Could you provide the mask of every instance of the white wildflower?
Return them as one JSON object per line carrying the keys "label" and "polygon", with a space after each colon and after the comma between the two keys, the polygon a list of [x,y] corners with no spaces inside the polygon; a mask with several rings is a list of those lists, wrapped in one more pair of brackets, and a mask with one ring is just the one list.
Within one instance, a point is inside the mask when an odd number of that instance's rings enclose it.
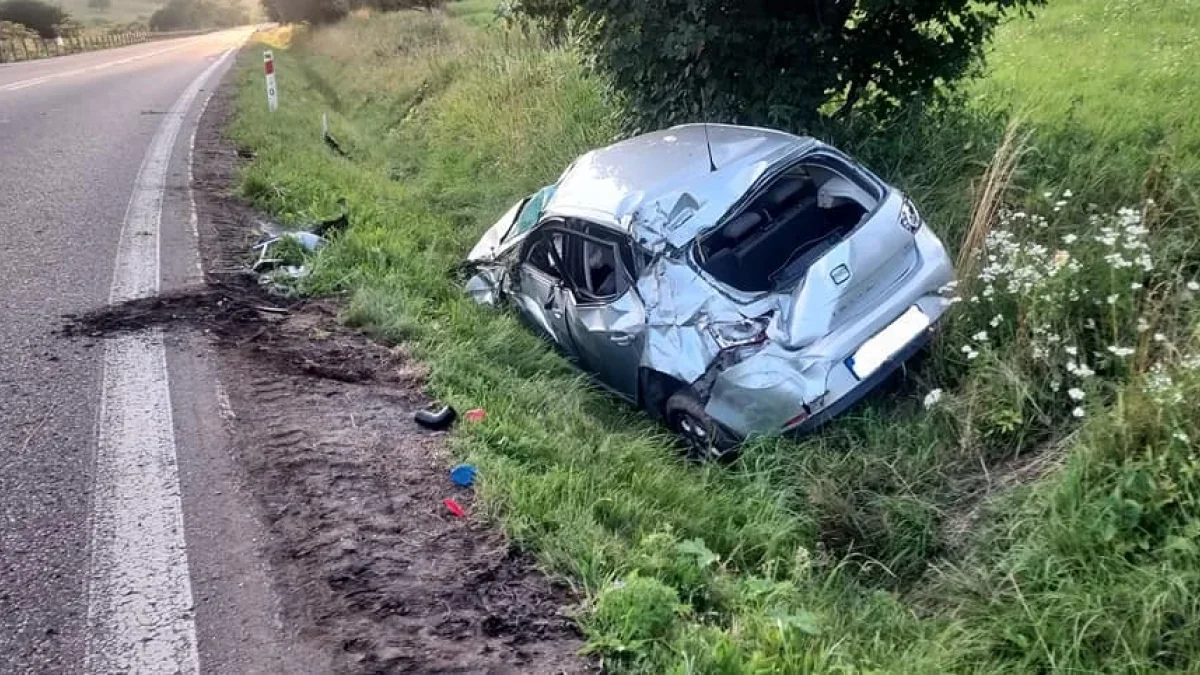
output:
{"label": "white wildflower", "polygon": [[1064,348],[1064,350],[1068,355],[1075,356],[1078,354],[1078,348],[1073,345],[1069,345]]}
{"label": "white wildflower", "polygon": [[978,342],[988,342],[988,335],[986,331],[980,331],[972,336],[972,339]]}
{"label": "white wildflower", "polygon": [[930,391],[924,398],[924,407],[928,409],[938,404],[942,400],[943,392],[939,387]]}
{"label": "white wildflower", "polygon": [[1173,434],[1173,438],[1183,443],[1189,443],[1189,437],[1183,432],[1178,431]]}
{"label": "white wildflower", "polygon": [[1193,280],[1188,282],[1187,282],[1186,286],[1188,290],[1193,291],[1200,291],[1200,282]]}
{"label": "white wildflower", "polygon": [[1069,189],[1063,191],[1062,196],[1063,198],[1067,198],[1068,199],[1072,197],[1073,197],[1073,192]]}
{"label": "white wildflower", "polygon": [[1158,404],[1178,404],[1183,402],[1183,393],[1175,387],[1175,383],[1162,364],[1156,364],[1151,370],[1143,384],[1143,388]]}
{"label": "white wildflower", "polygon": [[1161,332],[1153,334],[1153,341],[1161,343],[1167,341],[1167,336]]}
{"label": "white wildflower", "polygon": [[1140,282],[1133,282],[1130,286],[1132,290],[1139,290],[1143,288],[1143,284]]}
{"label": "white wildflower", "polygon": [[1151,326],[1149,322],[1145,318],[1139,317],[1137,324],[1137,329],[1139,333],[1147,332]]}
{"label": "white wildflower", "polygon": [[989,325],[994,328],[998,327],[1002,323],[1003,319],[1002,315],[997,314],[989,321]]}
{"label": "white wildflower", "polygon": [[1075,234],[1071,233],[1063,236],[1062,240],[1064,244],[1069,245],[1075,243],[1079,237]]}
{"label": "white wildflower", "polygon": [[1083,408],[1077,406],[1072,410],[1072,415],[1077,418],[1083,418],[1086,414]]}
{"label": "white wildflower", "polygon": [[1132,355],[1135,351],[1134,349],[1115,345],[1111,345],[1106,349],[1111,353],[1118,357],[1126,357]]}
{"label": "white wildflower", "polygon": [[1049,199],[1053,197],[1053,192],[1049,191],[1047,191],[1043,193],[1043,197],[1047,199]]}
{"label": "white wildflower", "polygon": [[1067,393],[1070,398],[1075,401],[1082,401],[1085,397],[1085,392],[1081,389],[1077,387],[1069,389]]}
{"label": "white wildflower", "polygon": [[1115,305],[1119,299],[1119,295],[1115,294],[1110,294],[1112,295],[1107,296],[1106,300],[1107,304],[1111,305]]}

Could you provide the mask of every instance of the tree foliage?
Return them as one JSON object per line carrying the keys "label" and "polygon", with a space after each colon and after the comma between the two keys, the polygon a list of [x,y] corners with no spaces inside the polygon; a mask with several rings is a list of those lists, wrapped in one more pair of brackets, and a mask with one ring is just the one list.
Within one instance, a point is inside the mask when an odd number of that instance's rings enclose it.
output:
{"label": "tree foliage", "polygon": [[266,15],[271,21],[286,22],[330,23],[345,17],[351,12],[360,9],[366,9],[380,11],[395,11],[407,9],[417,9],[428,10],[443,5],[446,0],[261,0]]}
{"label": "tree foliage", "polygon": [[49,4],[40,0],[7,0],[0,3],[0,21],[5,21],[20,24],[34,31],[42,38],[53,38],[59,35],[59,28],[69,20],[69,14],[59,6]]}
{"label": "tree foliage", "polygon": [[152,31],[166,31],[230,27],[247,23],[251,20],[245,7],[235,0],[169,0],[169,2],[151,15],[149,24]]}
{"label": "tree foliage", "polygon": [[802,126],[836,111],[849,112],[866,104],[885,107],[911,98],[925,98],[952,85],[981,61],[982,49],[1005,14],[1028,11],[1046,0],[607,0],[516,0],[517,13],[546,27],[554,37],[575,32],[634,105],[644,124],[660,125],[686,120],[708,119],[785,126]]}

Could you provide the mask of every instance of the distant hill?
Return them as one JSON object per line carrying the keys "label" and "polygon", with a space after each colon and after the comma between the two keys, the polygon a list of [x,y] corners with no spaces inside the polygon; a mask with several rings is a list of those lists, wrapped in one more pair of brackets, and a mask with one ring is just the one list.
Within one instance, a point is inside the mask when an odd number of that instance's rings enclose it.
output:
{"label": "distant hill", "polygon": [[[57,0],[59,4],[77,21],[88,26],[106,21],[113,23],[126,23],[139,19],[147,21],[152,13],[166,4],[166,0],[111,0],[111,7],[107,10],[101,10],[87,6],[90,0]],[[250,11],[252,17],[258,17],[261,10],[259,0],[240,0]]]}
{"label": "distant hill", "polygon": [[92,24],[100,20],[105,20],[115,23],[125,23],[138,19],[148,19],[153,12],[165,4],[165,0],[111,0],[111,7],[105,11],[88,7],[89,0],[59,0],[59,4],[76,20],[84,24]]}

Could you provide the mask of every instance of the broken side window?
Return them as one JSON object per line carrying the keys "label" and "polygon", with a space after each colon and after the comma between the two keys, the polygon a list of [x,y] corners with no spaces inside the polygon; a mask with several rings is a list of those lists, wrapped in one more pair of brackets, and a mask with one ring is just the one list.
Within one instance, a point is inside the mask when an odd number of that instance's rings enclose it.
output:
{"label": "broken side window", "polygon": [[556,279],[563,279],[562,273],[558,268],[555,258],[551,253],[552,249],[561,260],[563,251],[562,240],[562,233],[557,231],[547,231],[531,244],[526,256],[526,262],[539,271]]}
{"label": "broken side window", "polygon": [[619,248],[617,242],[587,234],[573,232],[565,235],[564,266],[581,302],[601,302],[613,299],[625,291],[629,285],[629,277],[620,259]]}

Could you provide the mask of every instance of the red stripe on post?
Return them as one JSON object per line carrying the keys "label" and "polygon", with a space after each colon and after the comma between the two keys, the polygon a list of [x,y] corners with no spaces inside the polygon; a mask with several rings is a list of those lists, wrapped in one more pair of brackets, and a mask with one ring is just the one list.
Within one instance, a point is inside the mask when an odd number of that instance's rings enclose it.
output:
{"label": "red stripe on post", "polygon": [[274,73],[274,65],[273,60],[265,61],[265,74],[269,75]]}

